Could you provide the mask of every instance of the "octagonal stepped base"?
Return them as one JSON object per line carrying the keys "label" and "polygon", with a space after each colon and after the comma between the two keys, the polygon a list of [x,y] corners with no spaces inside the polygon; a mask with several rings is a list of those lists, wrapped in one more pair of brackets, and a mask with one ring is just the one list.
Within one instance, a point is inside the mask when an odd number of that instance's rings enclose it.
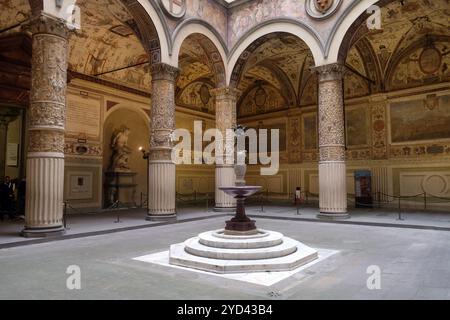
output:
{"label": "octagonal stepped base", "polygon": [[284,236],[280,233],[271,231],[259,230],[257,234],[236,236],[232,235],[227,235],[221,230],[216,230],[203,233],[196,237],[188,239],[183,243],[175,244],[170,247],[169,261],[171,264],[208,271],[218,273],[239,273],[273,271],[289,271],[301,266],[318,258],[317,251],[293,239]]}

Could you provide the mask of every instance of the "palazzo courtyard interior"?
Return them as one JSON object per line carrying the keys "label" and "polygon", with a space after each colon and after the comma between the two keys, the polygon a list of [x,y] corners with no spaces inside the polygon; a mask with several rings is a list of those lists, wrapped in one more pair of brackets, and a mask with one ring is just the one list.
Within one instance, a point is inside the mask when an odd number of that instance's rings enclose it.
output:
{"label": "palazzo courtyard interior", "polygon": [[[446,0],[0,0],[0,214],[0,299],[445,299],[450,299],[450,6]],[[316,251],[315,260],[288,270],[248,273],[210,272],[200,266],[174,266],[169,259],[174,245],[208,231],[222,229],[235,214],[237,201],[220,188],[239,186],[237,165],[212,163],[194,148],[195,137],[215,128],[223,135],[223,145],[230,145],[224,133],[240,125],[257,131],[258,142],[268,139],[270,160],[280,159],[275,173],[262,174],[271,164],[261,163],[246,165],[245,185],[261,188],[246,200],[246,213],[263,233],[267,229]],[[172,156],[178,142],[175,129],[184,129],[192,141],[192,152],[182,151],[184,163],[175,163]],[[81,271],[81,291],[65,285],[73,265]],[[373,268],[380,271],[378,287],[368,285]],[[245,144],[249,155],[263,147],[252,142]],[[212,140],[204,137],[199,146],[202,151]],[[275,131],[278,135],[278,150],[273,146]],[[38,272],[27,273],[31,265]]]}

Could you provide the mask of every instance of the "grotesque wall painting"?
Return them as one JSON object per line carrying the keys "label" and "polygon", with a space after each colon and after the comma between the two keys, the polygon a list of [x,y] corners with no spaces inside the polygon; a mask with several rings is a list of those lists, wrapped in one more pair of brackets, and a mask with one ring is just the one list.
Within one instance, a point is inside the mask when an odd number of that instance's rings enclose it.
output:
{"label": "grotesque wall painting", "polygon": [[430,95],[427,99],[423,100],[404,101],[391,103],[390,108],[391,130],[391,137],[392,143],[439,139],[446,139],[450,138],[450,96],[434,97]]}
{"label": "grotesque wall painting", "polygon": [[103,79],[136,88],[148,92],[150,88],[150,78],[147,65],[148,57],[142,45],[132,29],[134,22],[133,17],[119,1],[107,0],[90,1],[84,0],[78,0],[77,4],[81,9],[81,29],[70,38],[70,50],[69,69],[76,72],[92,76],[97,76]]}
{"label": "grotesque wall painting", "polygon": [[243,98],[239,104],[239,108],[238,113],[239,116],[247,116],[259,114],[285,109],[287,106],[286,100],[284,98],[277,89],[271,86],[262,84],[256,86],[247,93]]}
{"label": "grotesque wall painting", "polygon": [[178,105],[209,113],[214,114],[214,100],[211,94],[211,90],[215,88],[210,84],[203,82],[198,81],[190,84],[183,89],[177,100],[177,105]]}
{"label": "grotesque wall painting", "polygon": [[305,114],[303,117],[303,133],[304,149],[309,150],[316,149],[317,147],[317,117],[315,113],[313,114]]}
{"label": "grotesque wall painting", "polygon": [[367,112],[365,108],[355,109],[346,111],[346,128],[347,146],[364,146],[368,144],[368,134],[367,130],[368,126],[368,121]]}
{"label": "grotesque wall painting", "polygon": [[448,43],[439,43],[417,49],[412,53],[404,57],[398,64],[391,77],[390,89],[401,89],[409,87],[418,86],[436,82],[447,81],[450,79],[450,48],[448,47]]}

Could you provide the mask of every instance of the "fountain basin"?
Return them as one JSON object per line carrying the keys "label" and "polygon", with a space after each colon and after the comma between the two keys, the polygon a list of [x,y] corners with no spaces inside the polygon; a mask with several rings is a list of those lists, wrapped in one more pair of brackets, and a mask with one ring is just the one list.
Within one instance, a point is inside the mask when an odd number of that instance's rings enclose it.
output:
{"label": "fountain basin", "polygon": [[257,234],[257,228],[254,220],[249,219],[246,215],[245,211],[245,207],[244,203],[246,198],[254,194],[263,188],[260,186],[231,186],[229,187],[219,187],[219,189],[236,199],[236,213],[234,217],[230,220],[226,222],[225,230],[225,234],[232,235],[240,235]]}

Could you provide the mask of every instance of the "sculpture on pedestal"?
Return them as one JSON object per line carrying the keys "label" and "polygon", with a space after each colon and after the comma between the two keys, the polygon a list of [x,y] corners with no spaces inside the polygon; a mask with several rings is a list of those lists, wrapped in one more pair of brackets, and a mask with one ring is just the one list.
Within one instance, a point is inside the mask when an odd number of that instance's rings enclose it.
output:
{"label": "sculpture on pedestal", "polygon": [[131,153],[131,149],[128,145],[128,141],[130,132],[129,128],[125,126],[121,126],[120,128],[115,130],[112,136],[110,145],[112,152],[109,168],[105,175],[106,175],[105,184],[105,207],[110,207],[114,205],[122,204],[126,206],[135,206],[135,191],[136,184],[134,178],[136,173],[131,171],[129,164],[129,158]]}
{"label": "sculpture on pedestal", "polygon": [[110,146],[113,151],[111,158],[110,171],[115,172],[129,172],[131,171],[128,163],[129,157],[131,150],[128,146],[128,141],[130,130],[127,126],[123,126],[119,129],[115,130],[112,136],[111,142],[111,146]]}

